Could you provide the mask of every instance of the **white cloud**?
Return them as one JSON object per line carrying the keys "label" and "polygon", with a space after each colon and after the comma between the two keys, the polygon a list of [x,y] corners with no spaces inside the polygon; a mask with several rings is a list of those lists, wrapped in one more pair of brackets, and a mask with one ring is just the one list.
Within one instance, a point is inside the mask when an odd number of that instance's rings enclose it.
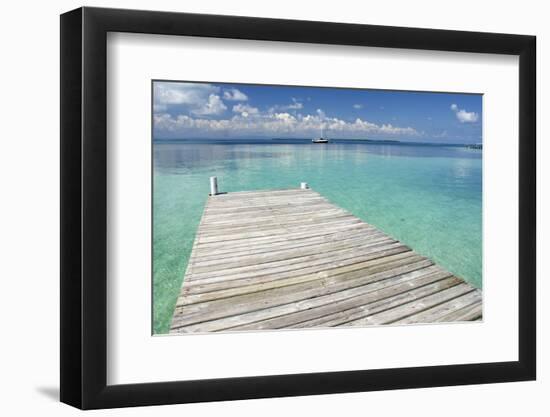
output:
{"label": "white cloud", "polygon": [[157,132],[170,132],[180,135],[206,136],[218,133],[238,135],[286,135],[294,137],[309,137],[318,135],[321,128],[327,130],[328,135],[334,137],[362,138],[374,136],[417,136],[421,135],[414,128],[395,126],[391,124],[377,124],[358,118],[353,121],[347,121],[334,117],[329,117],[321,108],[310,114],[303,114],[296,111],[303,109],[303,104],[298,98],[292,98],[290,104],[275,106],[264,112],[248,104],[238,103],[231,107],[232,115],[222,116],[228,107],[223,100],[234,101],[245,101],[249,98],[237,89],[224,89],[210,84],[188,83],[154,82],[154,125]]}
{"label": "white cloud", "polygon": [[351,122],[333,117],[328,117],[323,110],[318,109],[315,114],[302,115],[302,114],[295,115],[288,112],[270,112],[260,113],[256,108],[244,105],[237,105],[232,108],[236,113],[232,118],[217,120],[191,117],[186,115],[173,116],[169,114],[156,114],[154,118],[155,128],[159,131],[172,132],[193,135],[224,133],[238,135],[290,135],[294,137],[309,137],[318,135],[321,128],[327,130],[329,136],[349,138],[358,137],[364,138],[372,135],[381,136],[398,136],[415,137],[421,134],[411,127],[401,127],[390,124],[384,124],[380,125],[358,118]]}
{"label": "white cloud", "polygon": [[168,107],[166,104],[154,103],[153,105],[153,109],[154,113],[164,112],[166,111]]}
{"label": "white cloud", "polygon": [[248,100],[248,96],[239,90],[235,88],[231,88],[233,89],[224,90],[223,94],[223,98],[226,100],[233,101],[246,101]]}
{"label": "white cloud", "polygon": [[303,103],[299,101],[299,100],[295,98],[291,98],[292,102],[291,104],[283,105],[276,105],[270,108],[269,110],[270,114],[278,111],[297,110],[303,109]]}
{"label": "white cloud", "polygon": [[287,108],[287,109],[294,110],[302,109],[303,108],[303,104],[297,99],[296,98],[292,98],[292,104],[288,105]]}
{"label": "white cloud", "polygon": [[301,109],[303,108],[303,104],[299,102],[298,102],[291,104],[287,106],[286,105],[286,109],[295,110]]}
{"label": "white cloud", "polygon": [[461,123],[472,123],[477,121],[478,119],[478,114],[474,112],[468,112],[462,109],[456,113],[456,115],[458,119]]}
{"label": "white cloud", "polygon": [[184,108],[194,115],[209,116],[218,115],[227,109],[219,95],[220,89],[219,87],[204,83],[155,82],[154,87],[154,101],[153,108],[155,113],[166,112],[172,109]]}
{"label": "white cloud", "polygon": [[210,94],[207,102],[195,109],[191,110],[192,114],[206,116],[218,115],[224,112],[227,108],[221,99],[219,95],[214,94]]}
{"label": "white cloud", "polygon": [[209,84],[194,83],[164,82],[155,82],[154,87],[154,94],[155,104],[160,105],[193,105],[202,104],[207,101],[210,94],[218,93],[220,88]]}
{"label": "white cloud", "polygon": [[247,117],[250,115],[255,115],[259,113],[259,112],[258,108],[248,105],[239,103],[239,104],[233,106],[232,110],[234,111],[232,112],[238,113],[245,117]]}
{"label": "white cloud", "polygon": [[459,109],[457,105],[453,103],[450,107],[451,109],[455,114],[458,120],[462,123],[472,123],[477,122],[477,121],[479,117],[478,113],[473,112],[469,112],[464,109]]}
{"label": "white cloud", "polygon": [[355,109],[362,109],[363,107],[363,105],[361,104],[354,104],[353,107]]}

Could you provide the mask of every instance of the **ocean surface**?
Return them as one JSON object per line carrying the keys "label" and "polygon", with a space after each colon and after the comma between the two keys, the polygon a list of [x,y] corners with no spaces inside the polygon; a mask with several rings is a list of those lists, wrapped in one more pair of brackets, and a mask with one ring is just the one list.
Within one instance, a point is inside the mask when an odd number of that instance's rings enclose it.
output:
{"label": "ocean surface", "polygon": [[209,191],[209,176],[217,176],[219,189],[225,192],[262,189],[295,188],[303,181],[334,203],[406,244],[477,287],[482,287],[482,151],[458,146],[347,141],[334,141],[327,145],[315,144],[305,140],[202,140],[154,141],[153,146],[154,171],[153,210],[153,298],[154,334],[168,332],[175,304],[182,282],[196,232]]}

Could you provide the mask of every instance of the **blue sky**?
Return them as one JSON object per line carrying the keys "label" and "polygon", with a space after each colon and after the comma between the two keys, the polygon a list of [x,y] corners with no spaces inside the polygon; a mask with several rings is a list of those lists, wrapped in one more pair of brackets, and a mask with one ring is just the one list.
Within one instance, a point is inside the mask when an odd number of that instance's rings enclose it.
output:
{"label": "blue sky", "polygon": [[238,84],[174,82],[155,81],[153,85],[153,133],[155,139],[197,138],[311,138],[320,135],[322,128],[328,138],[378,139],[420,142],[453,143],[482,143],[482,95],[329,88],[273,86]]}

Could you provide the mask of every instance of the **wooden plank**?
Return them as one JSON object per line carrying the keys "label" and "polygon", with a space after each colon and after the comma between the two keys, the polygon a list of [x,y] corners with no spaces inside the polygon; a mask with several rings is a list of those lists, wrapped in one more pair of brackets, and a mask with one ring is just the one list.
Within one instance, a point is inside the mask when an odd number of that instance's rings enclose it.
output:
{"label": "wooden plank", "polygon": [[219,248],[205,253],[199,253],[196,258],[202,260],[233,258],[261,253],[269,252],[273,250],[289,249],[333,242],[338,242],[344,240],[349,240],[365,238],[367,236],[371,236],[374,238],[381,235],[385,235],[381,232],[371,227],[370,229],[364,228],[354,229],[344,232],[340,232],[318,235],[310,237],[306,236],[300,238],[284,240],[272,243],[271,242],[242,247],[235,248],[231,246]]}
{"label": "wooden plank", "polygon": [[291,211],[287,213],[269,212],[264,211],[253,215],[245,216],[241,215],[239,222],[232,218],[228,219],[221,216],[208,216],[208,225],[201,226],[201,233],[217,233],[222,234],[236,228],[251,227],[264,227],[275,224],[291,224],[303,221],[312,221],[327,218],[332,218],[338,216],[348,216],[352,215],[344,210],[329,208],[320,208],[320,206],[313,206],[315,209],[311,211],[301,212]]}
{"label": "wooden plank", "polygon": [[360,262],[356,259],[352,257],[336,264],[328,260],[324,259],[316,265],[310,265],[306,267],[300,267],[300,263],[288,266],[284,270],[272,273],[268,270],[258,273],[249,274],[244,276],[240,275],[231,277],[217,276],[208,279],[196,280],[190,279],[181,291],[181,297],[193,294],[208,292],[250,285],[258,283],[276,280],[282,280],[295,277],[307,275],[325,275],[350,272],[363,269],[368,264],[373,265],[374,261],[378,260],[379,264],[384,263],[396,262],[405,258],[409,260],[417,255],[405,247],[398,247],[398,248],[376,252],[365,258],[361,258]]}
{"label": "wooden plank", "polygon": [[[264,213],[270,210],[277,210],[296,211],[297,202],[293,203],[278,200],[277,202],[256,206],[241,206],[229,208],[213,207],[210,205],[205,212],[206,216],[216,215],[228,217],[231,216],[254,213]],[[313,198],[306,201],[302,201],[298,204],[302,207],[309,207],[318,205],[323,206],[327,205],[327,200],[320,198]]]}
{"label": "wooden plank", "polygon": [[374,280],[397,275],[423,268],[431,264],[430,261],[426,260],[379,272],[373,272],[359,278],[349,279],[343,274],[336,275],[288,286],[221,299],[182,306],[177,305],[173,323],[173,327],[180,327],[195,323],[243,313],[269,307],[288,303],[334,292],[361,285]]}
{"label": "wooden plank", "polygon": [[214,209],[222,209],[240,207],[245,207],[250,205],[255,206],[264,206],[275,203],[280,204],[284,202],[286,203],[295,204],[298,202],[303,202],[313,200],[325,201],[326,199],[316,194],[301,194],[297,195],[288,195],[281,197],[269,197],[257,196],[248,198],[244,198],[236,200],[221,200],[216,197],[210,197],[216,204],[210,207]]}
{"label": "wooden plank", "polygon": [[173,316],[171,332],[245,331],[267,329],[342,326],[358,326],[374,324],[477,320],[481,317],[481,293],[463,281],[384,233],[331,203],[313,190],[282,189],[275,190],[247,191],[210,196],[207,200],[191,253],[180,294]]}
{"label": "wooden plank", "polygon": [[383,278],[364,285],[334,293],[306,299],[298,302],[290,303],[237,315],[192,325],[186,327],[185,331],[195,331],[204,332],[217,331],[229,329],[234,330],[250,330],[273,329],[289,327],[294,323],[298,323],[307,320],[308,316],[319,316],[330,313],[330,309],[342,310],[347,305],[353,305],[369,298],[376,299],[379,291],[391,289],[398,291],[399,284],[409,281],[415,281],[415,285],[422,285],[422,281],[426,283],[443,279],[448,273],[434,271],[433,267],[426,267],[407,273],[388,278]]}
{"label": "wooden plank", "polygon": [[264,197],[267,198],[273,198],[282,197],[290,195],[315,195],[319,196],[320,194],[310,189],[306,190],[297,188],[293,189],[268,190],[252,191],[244,191],[225,193],[221,193],[214,196],[208,197],[219,202],[228,201],[233,201],[245,199]]}
{"label": "wooden plank", "polygon": [[276,196],[262,196],[258,195],[254,196],[249,196],[248,198],[232,199],[224,199],[223,196],[208,197],[208,200],[213,202],[213,204],[209,206],[214,209],[222,209],[229,206],[241,204],[248,201],[263,202],[267,201],[274,202],[288,201],[309,200],[316,199],[325,201],[329,201],[326,198],[317,193],[307,193],[299,192],[299,193]]}
{"label": "wooden plank", "polygon": [[347,213],[346,211],[327,204],[319,204],[309,206],[297,212],[295,208],[274,210],[274,209],[260,211],[253,216],[244,216],[240,213],[236,215],[229,215],[223,214],[206,216],[208,222],[201,227],[201,230],[216,230],[225,226],[235,227],[239,227],[243,225],[262,224],[269,224],[275,221],[284,221],[293,219],[296,220],[309,217],[315,217],[328,216],[336,214]]}
{"label": "wooden plank", "polygon": [[280,209],[284,209],[295,212],[303,207],[309,207],[317,205],[323,206],[328,202],[322,198],[315,197],[313,198],[301,198],[297,199],[293,198],[284,200],[279,199],[270,201],[265,199],[254,201],[243,202],[239,204],[234,204],[223,206],[209,206],[209,207],[205,214],[209,216],[215,216],[234,215],[240,212],[245,213],[254,213],[259,214],[264,213],[269,210]]}
{"label": "wooden plank", "polygon": [[211,236],[223,238],[227,236],[243,234],[250,232],[268,232],[272,231],[277,232],[282,229],[284,232],[288,232],[289,228],[296,226],[301,227],[315,227],[320,224],[325,224],[345,220],[345,219],[356,220],[356,218],[350,214],[343,212],[337,214],[318,216],[309,216],[296,219],[278,219],[274,216],[272,221],[256,223],[251,223],[244,225],[221,227],[217,227],[209,229],[202,228],[199,232],[201,239]]}
{"label": "wooden plank", "polygon": [[319,254],[273,262],[268,264],[252,265],[233,268],[225,270],[220,269],[199,272],[195,270],[188,278],[194,281],[208,279],[212,282],[220,279],[229,280],[245,278],[249,278],[266,274],[277,274],[291,270],[302,269],[315,266],[325,265],[324,269],[315,268],[316,272],[323,271],[330,268],[330,264],[340,267],[369,261],[373,259],[399,254],[405,252],[410,252],[410,248],[403,246],[400,242],[390,243],[383,242],[364,247],[360,250],[353,250],[341,251],[334,254]]}
{"label": "wooden plank", "polygon": [[312,202],[324,202],[327,200],[322,197],[315,195],[307,195],[303,196],[289,196],[282,198],[256,198],[244,199],[237,201],[233,201],[221,202],[214,197],[215,204],[210,205],[207,213],[214,211],[224,211],[229,209],[252,208],[257,209],[275,204],[281,205],[285,204],[294,206],[298,206],[303,203]]}
{"label": "wooden plank", "polygon": [[466,294],[415,314],[394,322],[396,324],[428,323],[435,322],[449,314],[480,301],[482,297],[478,291],[473,291]]}
{"label": "wooden plank", "polygon": [[186,295],[185,300],[178,301],[177,306],[181,306],[186,305],[236,296],[241,294],[254,293],[265,290],[287,286],[312,281],[325,279],[329,276],[333,276],[342,275],[341,278],[349,279],[357,277],[362,277],[366,274],[372,274],[402,266],[411,265],[420,262],[431,263],[418,255],[407,258],[398,260],[392,262],[385,258],[381,258],[370,261],[371,266],[363,266],[358,270],[347,270],[335,268],[322,275],[316,274],[299,275],[295,277],[284,279],[267,279],[254,284],[215,291],[205,291],[198,293]]}
{"label": "wooden plank", "polygon": [[244,239],[240,241],[233,240],[231,241],[225,241],[201,242],[201,248],[232,248],[255,247],[262,244],[276,243],[283,241],[290,241],[309,237],[324,236],[339,233],[345,233],[349,231],[356,231],[362,229],[370,229],[371,227],[361,222],[356,222],[352,223],[346,222],[348,223],[333,225],[329,228],[318,228],[306,230],[301,230],[295,231],[291,230],[285,235],[265,236],[254,238]]}
{"label": "wooden plank", "polygon": [[[425,272],[431,268],[428,267],[405,274],[399,275],[357,287],[345,290],[325,296],[308,299],[304,301],[274,308],[272,310],[266,309],[255,312],[246,317],[238,316],[241,322],[251,321],[251,323],[232,327],[232,330],[252,330],[288,328],[296,324],[360,306],[365,305],[383,298],[409,291],[414,288],[435,282],[451,276],[447,271]],[[223,326],[216,330],[224,330]]]}
{"label": "wooden plank", "polygon": [[434,321],[439,322],[451,322],[480,320],[482,316],[482,302],[480,299],[479,301],[454,311],[448,313],[448,314],[438,318]]}
{"label": "wooden plank", "polygon": [[426,296],[437,293],[445,289],[455,286],[463,281],[458,278],[452,276],[428,285],[423,285],[405,292],[392,296],[386,298],[382,298],[374,302],[344,310],[315,319],[303,322],[289,327],[290,328],[327,327],[345,326],[356,320],[362,319],[367,316],[386,311],[399,306]]}
{"label": "wooden plank", "polygon": [[275,191],[271,190],[252,192],[248,193],[244,192],[240,192],[224,193],[208,197],[216,201],[220,204],[227,202],[246,200],[257,198],[274,199],[285,198],[289,196],[314,196],[321,197],[321,195],[313,190],[290,189],[288,190],[281,190]]}
{"label": "wooden plank", "polygon": [[347,238],[339,235],[339,239],[316,239],[312,241],[299,241],[287,243],[287,246],[273,246],[272,251],[267,248],[251,249],[247,249],[236,251],[234,256],[227,252],[221,253],[217,251],[210,252],[198,258],[203,265],[219,265],[222,267],[231,263],[255,259],[259,261],[265,261],[266,257],[282,256],[287,255],[287,259],[297,256],[298,253],[304,253],[307,251],[318,254],[326,252],[332,253],[336,253],[336,248],[343,249],[377,244],[385,242],[390,243],[398,243],[386,235],[373,231],[375,232],[366,236],[361,235],[357,235]]}
{"label": "wooden plank", "polygon": [[[197,237],[200,244],[206,243],[234,241],[246,239],[279,236],[287,234],[290,229],[283,227],[271,228],[266,230],[252,231],[241,233],[231,233],[218,236],[208,236],[210,235],[202,236],[200,233]],[[322,228],[326,227],[347,225],[360,223],[362,221],[352,216],[347,216],[345,217],[341,217],[334,219],[329,219],[319,222],[314,225],[293,226],[293,232],[303,231],[306,232],[313,227],[317,227]]]}
{"label": "wooden plank", "polygon": [[347,250],[366,248],[366,247],[379,246],[383,244],[394,244],[397,242],[382,233],[374,237],[370,235],[366,237],[321,244],[302,246],[295,248],[274,250],[269,252],[263,252],[259,254],[247,254],[243,256],[232,257],[228,259],[201,260],[200,267],[196,272],[217,271],[231,269],[251,265],[256,265],[263,264],[315,255],[319,256],[325,253],[339,253],[343,254]]}
{"label": "wooden plank", "polygon": [[274,196],[290,194],[296,194],[300,193],[305,194],[319,194],[311,189],[305,190],[298,188],[287,188],[285,189],[277,189],[255,190],[236,191],[228,193],[221,193],[213,197],[217,200],[235,200],[241,198],[247,198],[251,196],[262,196],[260,195]]}
{"label": "wooden plank", "polygon": [[345,323],[349,325],[359,326],[372,325],[390,324],[403,318],[407,317],[424,310],[472,291],[474,290],[471,286],[463,282],[448,289],[443,290],[430,295],[396,307],[386,311],[368,316],[361,319]]}

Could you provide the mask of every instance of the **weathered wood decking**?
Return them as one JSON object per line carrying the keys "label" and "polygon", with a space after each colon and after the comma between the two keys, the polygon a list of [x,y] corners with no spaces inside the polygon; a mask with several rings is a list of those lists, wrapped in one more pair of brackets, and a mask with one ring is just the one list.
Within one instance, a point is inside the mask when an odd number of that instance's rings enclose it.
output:
{"label": "weathered wood decking", "polygon": [[172,321],[171,332],[176,333],[343,326],[358,326],[397,323],[420,323],[476,320],[481,318],[482,310],[481,292],[394,239],[333,204],[313,190],[284,190],[228,193],[209,197],[198,230]]}

